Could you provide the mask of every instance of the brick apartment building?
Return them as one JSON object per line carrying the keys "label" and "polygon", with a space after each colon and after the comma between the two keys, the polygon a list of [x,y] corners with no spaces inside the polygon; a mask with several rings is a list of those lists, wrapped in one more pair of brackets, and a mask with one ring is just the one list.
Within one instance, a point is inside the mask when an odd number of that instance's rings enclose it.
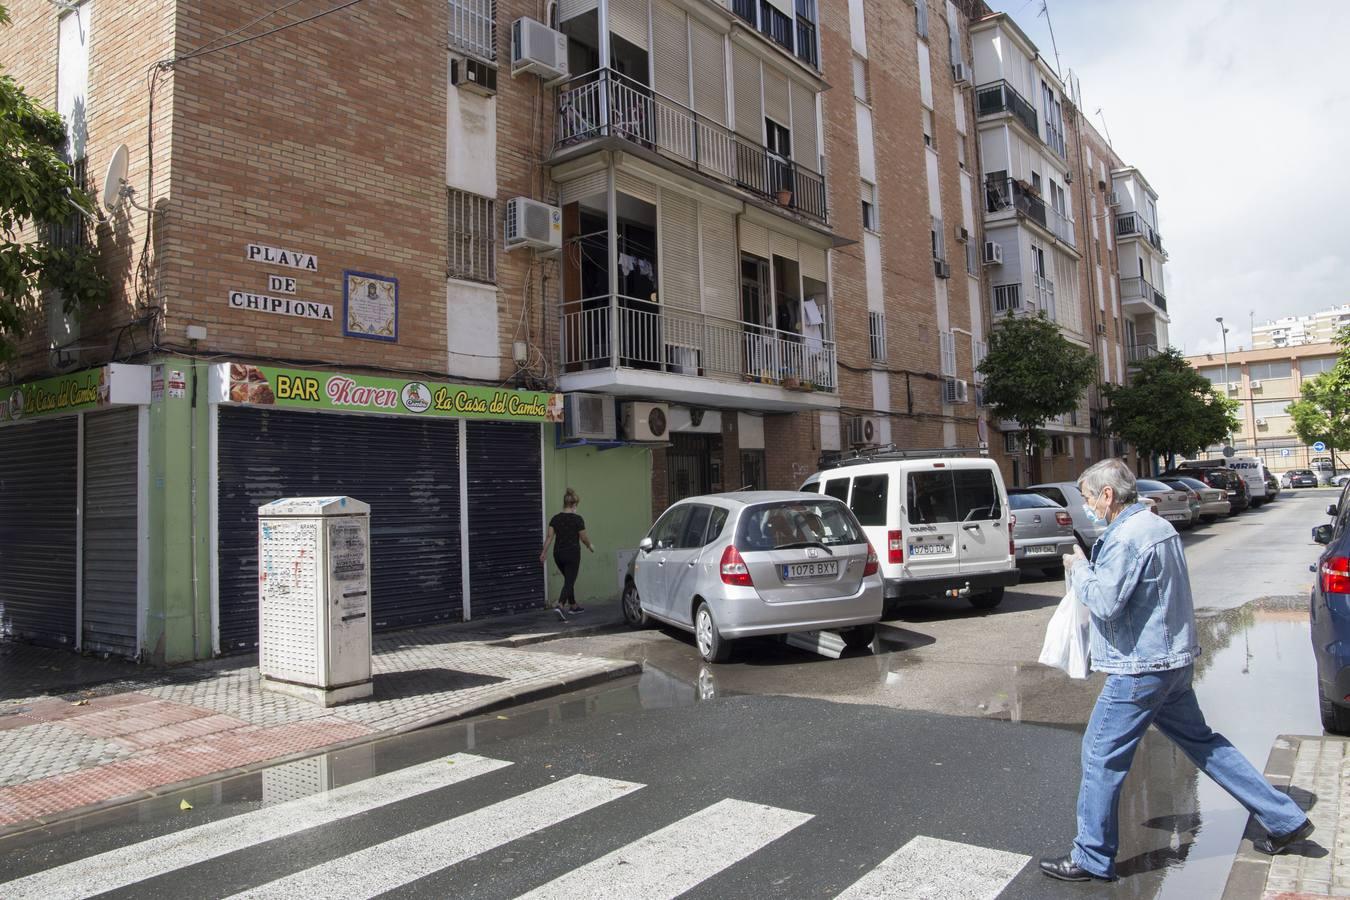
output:
{"label": "brick apartment building", "polygon": [[[69,13],[43,0],[14,0],[0,47],[9,74],[69,120],[72,159],[104,209],[99,223],[69,230],[97,243],[116,298],[103,312],[73,323],[51,297],[0,395],[0,631],[27,639],[167,662],[251,650],[257,641],[256,506],[280,496],[346,494],[371,503],[375,626],[389,628],[538,607],[552,591],[537,558],[541,530],[566,485],[578,489],[599,554],[582,568],[581,597],[612,597],[636,540],[669,501],[705,491],[797,487],[824,455],[892,444],[909,447],[990,445],[1012,480],[1071,476],[1087,461],[1123,451],[1100,436],[1096,390],[1031,461],[988,420],[975,371],[994,315],[1046,309],[1070,338],[1099,352],[1105,382],[1122,380],[1137,347],[1167,342],[1154,194],[1104,143],[1016,24],[976,2],[763,0],[460,0],[333,4],[87,0]],[[104,190],[104,174],[123,145],[129,191]]]}

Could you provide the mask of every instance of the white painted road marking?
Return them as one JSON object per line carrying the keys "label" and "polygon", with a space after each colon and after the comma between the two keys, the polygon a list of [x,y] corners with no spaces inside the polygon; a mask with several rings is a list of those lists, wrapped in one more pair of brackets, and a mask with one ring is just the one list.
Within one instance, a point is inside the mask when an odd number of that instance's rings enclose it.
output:
{"label": "white painted road marking", "polygon": [[509,766],[511,763],[468,754],[456,754],[307,797],[267,807],[118,848],[0,885],[0,896],[8,900],[55,900],[86,897],[125,887],[163,874],[403,800]]}
{"label": "white painted road marking", "polygon": [[584,775],[577,775],[376,845],[235,895],[239,898],[309,898],[318,897],[371,898],[602,805],[643,787],[639,784]]}
{"label": "white painted road marking", "polygon": [[837,900],[888,900],[893,897],[908,900],[994,900],[1030,860],[1028,856],[919,835],[838,896]]}
{"label": "white painted road marking", "polygon": [[579,900],[583,898],[639,900],[659,900],[676,897],[811,819],[812,815],[763,805],[725,799],[583,866],[528,893],[522,899],[557,898],[561,900]]}

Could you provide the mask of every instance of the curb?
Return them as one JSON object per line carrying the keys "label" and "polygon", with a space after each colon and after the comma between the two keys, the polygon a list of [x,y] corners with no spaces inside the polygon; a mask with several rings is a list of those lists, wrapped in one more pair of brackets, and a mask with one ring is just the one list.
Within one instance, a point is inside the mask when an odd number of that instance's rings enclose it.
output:
{"label": "curb", "polygon": [[[1265,831],[1250,816],[1220,900],[1259,900],[1263,897],[1272,861],[1277,858],[1255,851],[1252,840],[1262,837]],[[1292,780],[1295,763],[1301,743],[1305,740],[1319,740],[1313,736],[1279,735],[1273,744],[1263,772],[1267,780],[1278,789],[1286,792]]]}
{"label": "curb", "polygon": [[621,632],[631,630],[624,623],[606,622],[572,628],[565,631],[561,631],[519,635],[493,640],[484,641],[485,646],[500,648],[515,648],[569,638]]}
{"label": "curb", "polygon": [[562,679],[515,692],[507,691],[506,696],[422,719],[393,729],[380,731],[332,744],[228,769],[77,807],[7,826],[0,826],[0,840],[27,832],[60,824],[128,804],[161,797],[225,779],[253,773],[278,765],[397,737],[416,730],[487,714],[593,686],[643,672],[641,663],[613,661],[604,670],[576,679]]}

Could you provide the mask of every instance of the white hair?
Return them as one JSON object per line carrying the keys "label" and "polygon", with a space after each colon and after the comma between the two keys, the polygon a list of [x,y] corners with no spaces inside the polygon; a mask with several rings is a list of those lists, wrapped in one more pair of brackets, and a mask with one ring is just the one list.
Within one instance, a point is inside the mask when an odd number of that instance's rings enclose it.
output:
{"label": "white hair", "polygon": [[1115,506],[1123,506],[1135,502],[1138,496],[1135,476],[1124,462],[1117,458],[1109,458],[1092,465],[1079,476],[1078,485],[1083,492],[1098,495],[1107,485],[1113,489]]}

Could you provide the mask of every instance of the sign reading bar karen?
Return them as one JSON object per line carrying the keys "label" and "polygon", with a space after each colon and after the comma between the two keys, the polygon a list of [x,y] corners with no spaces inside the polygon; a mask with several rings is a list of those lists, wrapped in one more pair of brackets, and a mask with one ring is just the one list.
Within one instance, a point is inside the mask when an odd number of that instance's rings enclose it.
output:
{"label": "sign reading bar karen", "polygon": [[249,405],[302,410],[538,422],[562,422],[564,395],[547,393],[353,374],[309,371],[234,363],[217,366],[222,401]]}

